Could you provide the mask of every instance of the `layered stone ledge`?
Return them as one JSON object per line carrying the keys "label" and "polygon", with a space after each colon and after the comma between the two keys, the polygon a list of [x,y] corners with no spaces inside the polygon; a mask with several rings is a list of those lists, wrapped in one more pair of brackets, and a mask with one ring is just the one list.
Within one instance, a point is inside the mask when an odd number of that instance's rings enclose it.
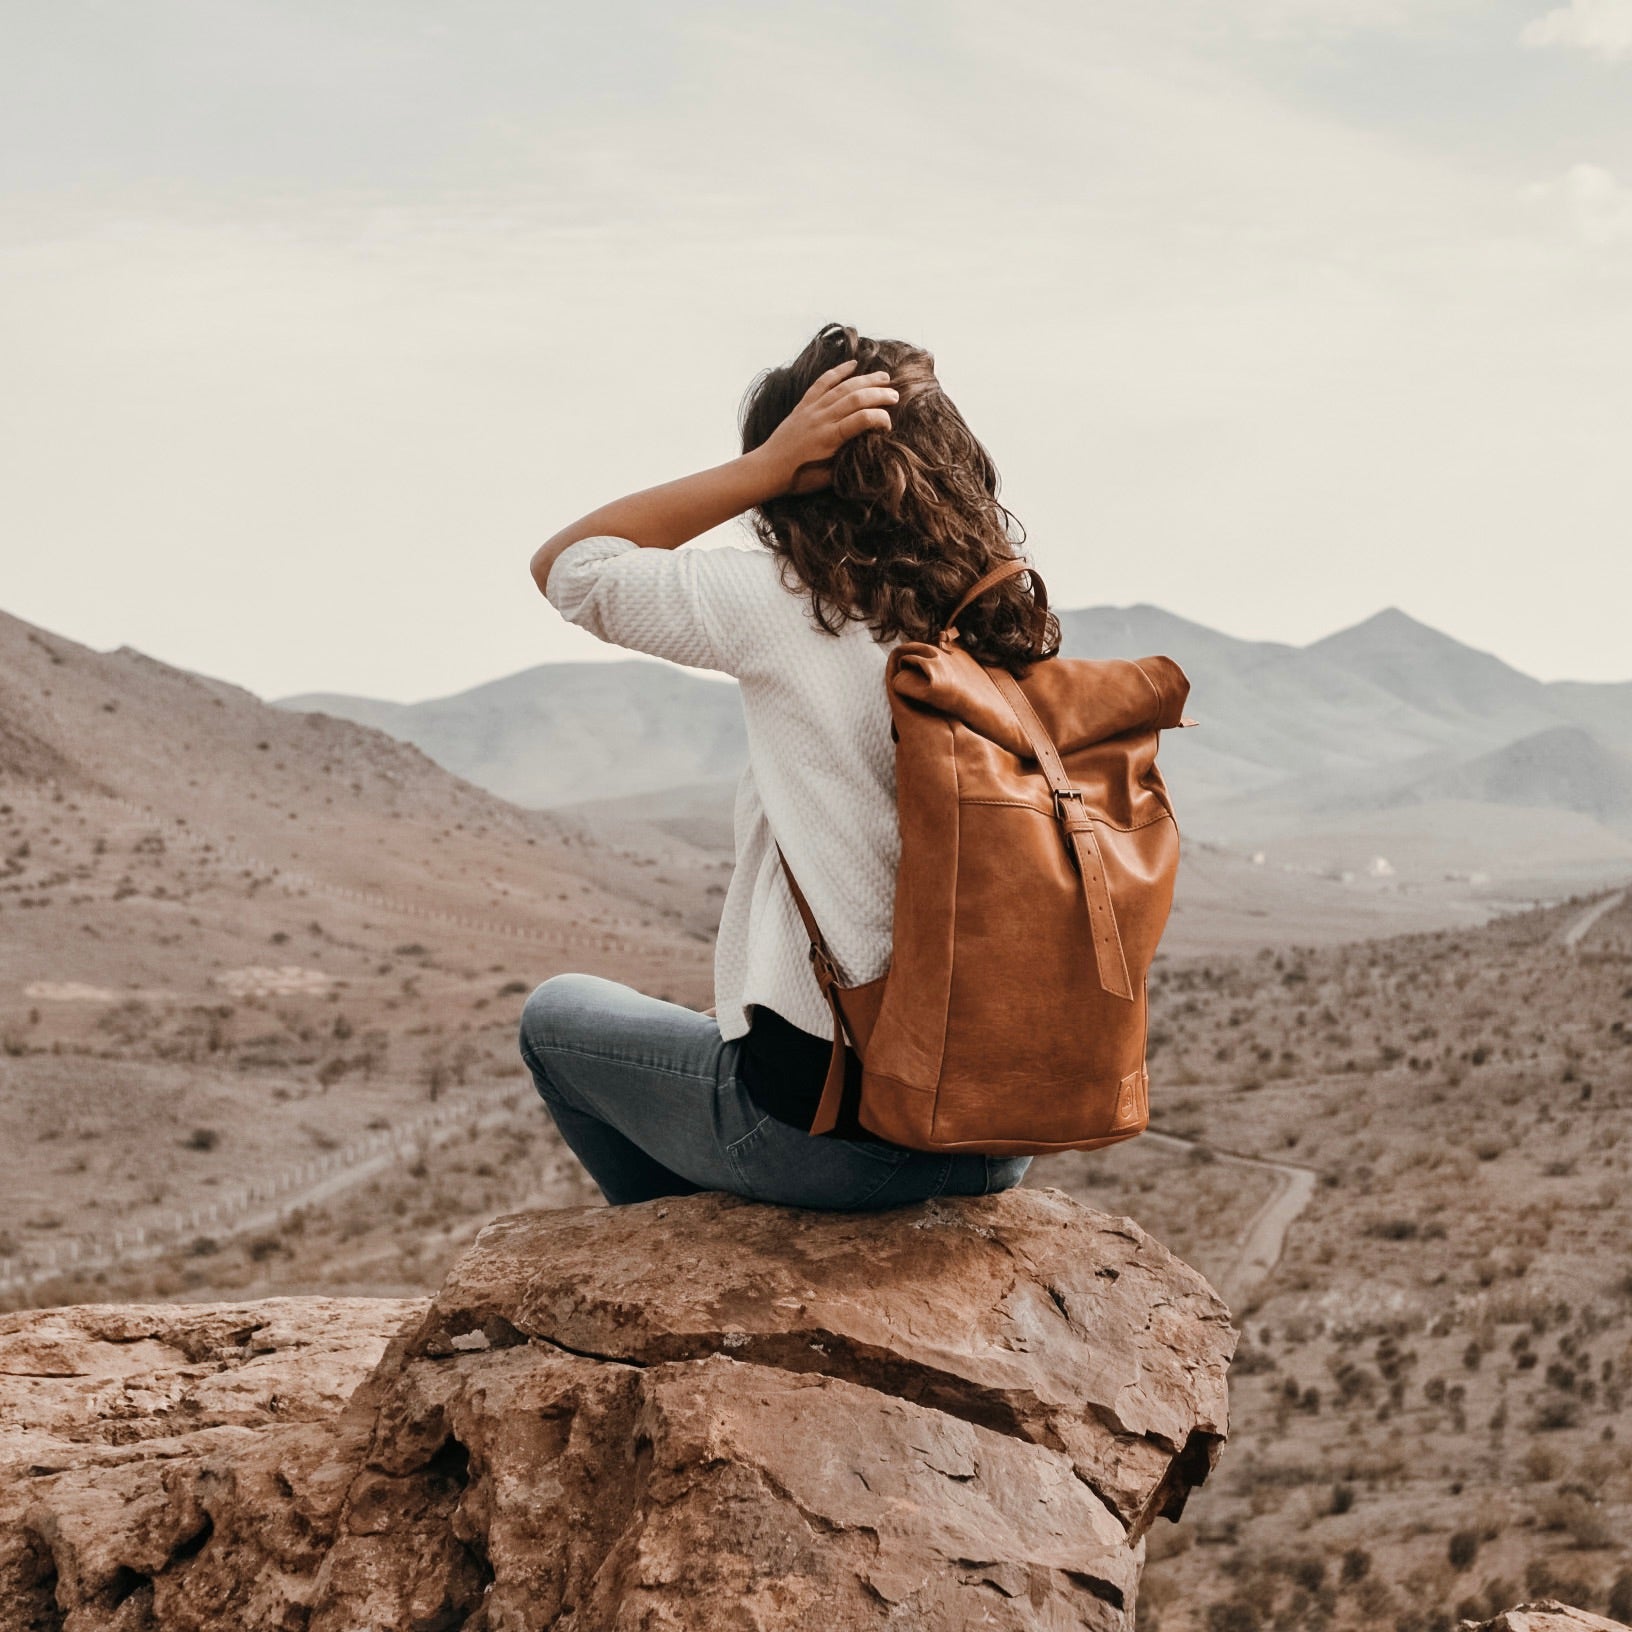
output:
{"label": "layered stone ledge", "polygon": [[261,1304],[86,1308],[0,1316],[0,1609],[73,1632],[94,1628],[520,1629],[886,1627],[1131,1628],[1146,1529],[1173,1518],[1213,1465],[1226,1432],[1225,1374],[1236,1337],[1225,1309],[1206,1282],[1137,1227],[1044,1189],[856,1215],[810,1214],[709,1194],[641,1205],[505,1215],[483,1230],[431,1301],[277,1299]]}

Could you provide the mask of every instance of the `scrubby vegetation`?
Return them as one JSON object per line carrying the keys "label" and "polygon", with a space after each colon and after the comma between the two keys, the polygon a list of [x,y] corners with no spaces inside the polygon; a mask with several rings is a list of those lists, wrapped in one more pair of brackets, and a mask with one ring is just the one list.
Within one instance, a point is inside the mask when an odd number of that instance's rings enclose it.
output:
{"label": "scrubby vegetation", "polygon": [[[1152,1098],[1157,1122],[1233,1149],[1291,1152],[1323,1176],[1276,1273],[1237,1318],[1245,1334],[1232,1375],[1232,1443],[1170,1543],[1156,1535],[1140,1609],[1146,1632],[1450,1631],[1459,1618],[1484,1618],[1522,1598],[1549,1595],[1623,1619],[1632,1599],[1632,1272],[1632,904],[1607,915],[1573,953],[1560,947],[1560,931],[1581,909],[1566,903],[1466,932],[1163,965],[1156,980]],[[1264,1079],[1247,1090],[1242,1063]]]}

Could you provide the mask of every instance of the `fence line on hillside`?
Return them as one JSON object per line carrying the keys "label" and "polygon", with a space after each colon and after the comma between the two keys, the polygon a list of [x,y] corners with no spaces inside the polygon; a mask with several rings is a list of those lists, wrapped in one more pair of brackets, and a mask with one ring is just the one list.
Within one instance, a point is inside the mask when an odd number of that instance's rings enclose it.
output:
{"label": "fence line on hillside", "polygon": [[446,1105],[403,1126],[375,1132],[336,1149],[285,1168],[268,1180],[241,1183],[212,1200],[164,1213],[149,1223],[118,1227],[101,1236],[30,1242],[0,1263],[0,1293],[24,1288],[66,1273],[85,1274],[163,1255],[213,1231],[226,1239],[243,1232],[264,1211],[277,1221],[312,1203],[314,1193],[330,1182],[369,1166],[406,1158],[425,1140],[512,1119],[526,1107],[526,1095],[505,1101]]}

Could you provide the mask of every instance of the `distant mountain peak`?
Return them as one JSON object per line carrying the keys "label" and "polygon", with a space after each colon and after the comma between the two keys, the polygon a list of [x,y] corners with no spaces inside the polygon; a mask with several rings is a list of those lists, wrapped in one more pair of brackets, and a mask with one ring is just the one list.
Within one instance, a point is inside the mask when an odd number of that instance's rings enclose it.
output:
{"label": "distant mountain peak", "polygon": [[1419,628],[1430,627],[1412,616],[1396,605],[1391,604],[1375,613],[1368,619],[1362,620],[1362,624],[1372,624],[1380,626],[1395,625]]}
{"label": "distant mountain peak", "polygon": [[1438,771],[1420,784],[1415,795],[1466,798],[1492,804],[1561,808],[1580,812],[1607,823],[1625,823],[1632,814],[1632,758],[1612,748],[1588,730],[1572,723],[1546,727]]}
{"label": "distant mountain peak", "polygon": [[1318,651],[1336,646],[1351,646],[1384,642],[1397,646],[1407,641],[1430,642],[1436,645],[1463,646],[1461,642],[1406,612],[1396,605],[1390,605],[1355,624],[1343,628],[1310,644],[1309,650]]}

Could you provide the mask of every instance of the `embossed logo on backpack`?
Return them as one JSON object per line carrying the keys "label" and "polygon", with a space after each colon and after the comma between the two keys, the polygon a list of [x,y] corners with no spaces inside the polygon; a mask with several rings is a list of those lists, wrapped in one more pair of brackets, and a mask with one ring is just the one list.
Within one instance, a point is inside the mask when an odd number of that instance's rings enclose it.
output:
{"label": "embossed logo on backpack", "polygon": [[1112,1127],[1121,1127],[1145,1120],[1147,1113],[1147,1074],[1143,1069],[1129,1074],[1121,1081],[1115,1114]]}

